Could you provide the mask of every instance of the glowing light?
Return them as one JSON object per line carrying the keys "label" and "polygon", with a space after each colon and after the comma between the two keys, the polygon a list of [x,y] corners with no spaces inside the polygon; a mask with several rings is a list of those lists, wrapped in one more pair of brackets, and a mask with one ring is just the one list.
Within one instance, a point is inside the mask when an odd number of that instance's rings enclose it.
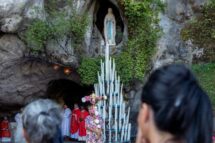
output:
{"label": "glowing light", "polygon": [[59,65],[55,64],[54,66],[53,64],[53,69],[56,70],[57,70],[61,67]]}
{"label": "glowing light", "polygon": [[71,69],[69,68],[64,68],[64,72],[67,76],[68,75],[71,73]]}

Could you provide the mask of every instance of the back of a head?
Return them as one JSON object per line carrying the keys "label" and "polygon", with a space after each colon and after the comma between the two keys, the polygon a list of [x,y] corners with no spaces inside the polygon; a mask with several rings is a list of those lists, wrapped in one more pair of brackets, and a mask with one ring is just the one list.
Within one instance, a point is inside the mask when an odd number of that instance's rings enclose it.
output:
{"label": "back of a head", "polygon": [[212,117],[212,107],[209,98],[206,93],[202,90],[194,76],[185,66],[181,65],[168,65],[154,71],[151,75],[148,81],[143,88],[142,95],[142,102],[146,103],[151,106],[154,113],[154,117],[155,123],[159,130],[171,133],[176,138],[185,140],[186,143],[212,143],[212,124],[213,126]]}
{"label": "back of a head", "polygon": [[62,140],[60,128],[61,124],[62,116],[62,110],[59,105],[58,105],[54,102],[48,99],[40,99],[38,100],[33,102],[26,106],[23,112],[22,118],[23,120],[23,127],[26,132],[27,135],[30,143],[62,143]]}

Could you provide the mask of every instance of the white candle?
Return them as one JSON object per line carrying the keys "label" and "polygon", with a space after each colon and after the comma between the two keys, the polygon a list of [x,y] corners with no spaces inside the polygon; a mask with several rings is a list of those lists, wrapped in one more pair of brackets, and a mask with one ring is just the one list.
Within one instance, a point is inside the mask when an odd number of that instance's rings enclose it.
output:
{"label": "white candle", "polygon": [[122,115],[122,110],[121,112],[122,108],[122,106],[123,105],[119,104],[119,118],[121,121]]}
{"label": "white candle", "polygon": [[115,139],[116,143],[118,139],[118,133],[117,126],[117,122],[116,120],[115,129]]}
{"label": "white candle", "polygon": [[128,128],[128,124],[125,125],[125,130],[124,141],[128,140],[127,139],[127,135],[128,131],[127,132]]}
{"label": "white candle", "polygon": [[118,120],[118,124],[119,128],[118,128],[120,132],[121,128],[121,120],[119,116]]}
{"label": "white candle", "polygon": [[106,42],[106,50],[105,55],[106,69],[106,81],[110,80],[108,78],[108,74],[109,66],[108,68],[109,64],[109,46]]}
{"label": "white candle", "polygon": [[111,93],[109,97],[110,99],[110,106],[114,105],[113,104],[113,100],[112,102],[113,98],[112,100],[112,95]]}
{"label": "white candle", "polygon": [[105,131],[106,133],[105,126],[105,122],[106,118],[105,115],[106,117],[105,113],[106,115],[105,104],[103,107],[103,123],[104,121],[103,126],[103,136],[105,141],[105,133],[106,135]]}
{"label": "white candle", "polygon": [[121,137],[121,142],[123,142],[124,132],[124,124],[122,124]]}
{"label": "white candle", "polygon": [[117,106],[115,104],[114,108],[115,106],[115,122],[117,119]]}
{"label": "white candle", "polygon": [[130,141],[131,129],[131,124],[129,122],[128,130],[128,134],[127,141]]}
{"label": "white candle", "polygon": [[116,105],[116,119],[118,119],[118,105]]}
{"label": "white candle", "polygon": [[130,107],[129,106],[128,110],[127,123],[128,125],[129,121],[130,111]]}
{"label": "white candle", "polygon": [[110,104],[109,107],[109,117],[108,115],[109,119],[109,129],[110,131],[111,125],[110,127],[111,117],[111,113]]}
{"label": "white candle", "polygon": [[107,88],[106,93],[109,94],[109,89],[110,91],[109,86],[109,81],[107,84]]}
{"label": "white candle", "polygon": [[111,142],[111,130],[109,130],[109,142]]}

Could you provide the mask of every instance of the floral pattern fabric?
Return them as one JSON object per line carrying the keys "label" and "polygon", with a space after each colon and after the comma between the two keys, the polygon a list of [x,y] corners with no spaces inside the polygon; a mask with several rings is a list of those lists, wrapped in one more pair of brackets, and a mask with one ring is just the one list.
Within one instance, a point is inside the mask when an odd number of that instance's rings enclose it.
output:
{"label": "floral pattern fabric", "polygon": [[[86,127],[94,130],[99,129],[101,129],[102,131],[103,122],[102,118],[99,116],[98,116],[95,118],[89,115],[88,117],[87,115],[86,122]],[[99,138],[96,133],[89,130],[87,130],[86,143],[103,143],[103,139],[102,135],[103,135],[101,131],[101,135]]]}

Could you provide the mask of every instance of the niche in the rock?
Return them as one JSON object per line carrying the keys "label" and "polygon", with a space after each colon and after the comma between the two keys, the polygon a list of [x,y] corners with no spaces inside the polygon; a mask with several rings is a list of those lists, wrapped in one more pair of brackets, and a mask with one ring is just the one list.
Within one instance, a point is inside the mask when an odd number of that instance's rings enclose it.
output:
{"label": "niche in the rock", "polygon": [[67,79],[57,79],[59,80],[54,80],[50,81],[48,85],[47,91],[46,93],[48,98],[55,100],[62,105],[65,103],[68,107],[73,108],[73,105],[76,103],[80,105],[81,104],[83,105],[82,101],[81,103],[81,98],[92,93],[93,91],[93,86],[83,86],[77,83]]}
{"label": "niche in the rock", "polygon": [[112,8],[113,13],[115,17],[116,23],[116,38],[115,36],[116,45],[120,43],[123,39],[124,24],[121,17],[120,13],[117,7],[112,3],[108,0],[101,0],[97,3],[99,3],[99,7],[97,11],[96,12],[96,19],[95,23],[97,27],[102,34],[102,35],[104,39],[104,21],[105,17],[108,12],[108,8]]}

